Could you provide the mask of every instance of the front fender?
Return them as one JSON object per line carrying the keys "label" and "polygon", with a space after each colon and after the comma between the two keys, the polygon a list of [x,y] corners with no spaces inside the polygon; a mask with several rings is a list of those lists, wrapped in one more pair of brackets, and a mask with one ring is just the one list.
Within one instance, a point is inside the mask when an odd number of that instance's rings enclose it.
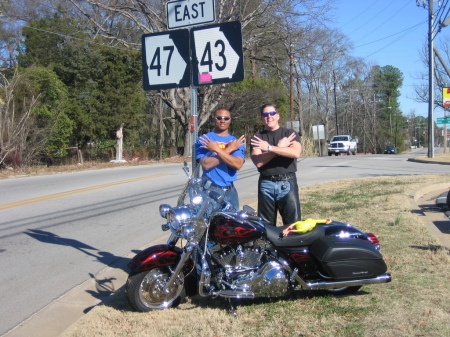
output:
{"label": "front fender", "polygon": [[150,247],[144,250],[139,253],[132,259],[131,259],[127,265],[130,270],[130,275],[132,275],[146,270],[150,270],[154,268],[158,268],[177,265],[180,259],[183,250],[178,247],[172,246],[165,244]]}

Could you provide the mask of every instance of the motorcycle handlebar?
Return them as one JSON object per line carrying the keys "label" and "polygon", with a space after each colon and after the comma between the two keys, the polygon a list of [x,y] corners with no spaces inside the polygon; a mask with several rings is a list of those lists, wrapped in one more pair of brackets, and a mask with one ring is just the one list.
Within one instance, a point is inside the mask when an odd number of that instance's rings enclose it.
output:
{"label": "motorcycle handlebar", "polygon": [[247,218],[248,220],[259,221],[263,221],[263,219],[262,218],[258,216],[248,215]]}

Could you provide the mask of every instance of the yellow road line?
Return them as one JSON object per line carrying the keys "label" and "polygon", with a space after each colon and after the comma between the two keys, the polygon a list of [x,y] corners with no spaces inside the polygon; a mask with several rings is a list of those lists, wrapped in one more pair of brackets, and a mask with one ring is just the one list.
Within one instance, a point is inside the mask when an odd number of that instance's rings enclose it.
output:
{"label": "yellow road line", "polygon": [[131,179],[93,186],[69,191],[58,193],[48,195],[29,199],[19,201],[0,205],[0,210],[8,209],[25,205],[39,202],[53,199],[71,195],[85,192],[100,189],[122,184],[124,184],[138,181],[156,178],[164,176],[172,175],[174,174],[163,173],[165,174],[160,174]]}

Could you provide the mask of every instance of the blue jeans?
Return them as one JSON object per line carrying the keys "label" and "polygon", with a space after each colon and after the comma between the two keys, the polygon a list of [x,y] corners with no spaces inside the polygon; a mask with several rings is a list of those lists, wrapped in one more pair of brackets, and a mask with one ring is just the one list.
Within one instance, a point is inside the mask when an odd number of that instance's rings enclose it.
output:
{"label": "blue jeans", "polygon": [[260,176],[258,183],[258,215],[271,225],[276,226],[277,212],[280,213],[284,225],[288,225],[300,220],[301,220],[301,212],[298,186],[295,174],[295,172],[288,177],[282,180],[270,180]]}

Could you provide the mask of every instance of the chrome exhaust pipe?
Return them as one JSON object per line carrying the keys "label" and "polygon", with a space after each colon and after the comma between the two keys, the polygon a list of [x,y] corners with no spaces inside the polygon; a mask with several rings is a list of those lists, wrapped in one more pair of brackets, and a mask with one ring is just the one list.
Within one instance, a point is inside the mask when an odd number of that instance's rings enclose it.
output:
{"label": "chrome exhaust pipe", "polygon": [[353,280],[339,281],[329,282],[325,281],[313,282],[306,282],[297,276],[296,279],[300,284],[304,288],[313,290],[322,289],[329,289],[346,287],[353,286],[357,286],[369,284],[375,284],[386,283],[391,282],[392,278],[390,273],[386,273],[374,278]]}

